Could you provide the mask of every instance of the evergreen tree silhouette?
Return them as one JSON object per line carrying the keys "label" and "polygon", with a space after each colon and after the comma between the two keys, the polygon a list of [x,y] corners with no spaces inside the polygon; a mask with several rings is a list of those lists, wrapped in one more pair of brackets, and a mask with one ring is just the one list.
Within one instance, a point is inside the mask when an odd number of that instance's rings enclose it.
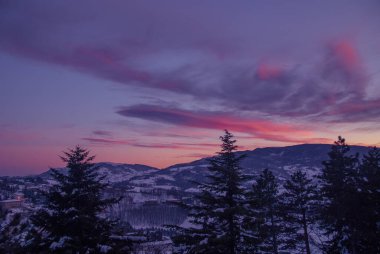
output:
{"label": "evergreen tree silhouette", "polygon": [[320,203],[320,209],[319,220],[323,230],[328,239],[326,242],[327,253],[342,253],[346,252],[354,254],[360,253],[360,225],[363,221],[361,208],[362,202],[358,189],[358,181],[359,177],[358,172],[358,155],[349,155],[350,148],[342,137],[339,137],[329,152],[329,160],[323,162],[323,166],[322,173],[320,177],[320,182],[322,199]]}
{"label": "evergreen tree silhouette", "polygon": [[281,196],[281,207],[283,214],[286,248],[295,249],[303,253],[310,254],[311,252],[310,247],[308,226],[315,222],[315,216],[314,211],[316,207],[316,185],[312,183],[312,179],[307,178],[306,173],[298,170],[289,177],[291,178],[284,183],[284,192]]}
{"label": "evergreen tree silhouette", "polygon": [[244,190],[242,186],[245,180],[245,176],[241,173],[240,163],[244,156],[238,156],[234,153],[237,149],[233,135],[226,130],[224,135],[219,138],[222,141],[221,150],[216,157],[210,159],[210,163],[208,181],[199,185],[201,192],[195,196],[195,203],[185,207],[189,210],[189,219],[192,226],[189,228],[177,228],[181,233],[174,240],[178,248],[179,253],[199,253],[230,254],[241,253],[243,238],[241,234],[242,220],[245,213],[244,204]]}
{"label": "evergreen tree silhouette", "polygon": [[102,214],[107,207],[119,201],[113,198],[109,199],[103,198],[102,194],[107,185],[101,182],[103,178],[98,176],[94,170],[92,162],[95,156],[89,156],[89,151],[78,146],[65,153],[61,158],[67,165],[68,170],[67,175],[55,169],[52,170],[52,176],[56,183],[45,193],[46,203],[36,214],[32,216],[32,221],[36,228],[36,234],[34,237],[34,244],[35,250],[39,253],[101,253],[115,253],[114,244],[110,237],[114,222],[107,219]]}
{"label": "evergreen tree silhouette", "polygon": [[253,186],[252,190],[249,194],[250,199],[249,206],[249,213],[248,217],[249,219],[247,226],[251,227],[251,231],[252,247],[254,247],[254,252],[262,253],[266,253],[266,252],[278,254],[279,248],[281,242],[279,237],[282,231],[281,220],[279,205],[278,184],[275,177],[271,171],[265,168],[256,180],[256,182]]}
{"label": "evergreen tree silhouette", "polygon": [[362,206],[361,207],[362,213],[361,234],[362,238],[361,245],[361,249],[362,253],[380,253],[380,150],[375,147],[369,151],[367,155],[364,155],[362,163],[360,167],[360,181],[359,188],[361,195]]}

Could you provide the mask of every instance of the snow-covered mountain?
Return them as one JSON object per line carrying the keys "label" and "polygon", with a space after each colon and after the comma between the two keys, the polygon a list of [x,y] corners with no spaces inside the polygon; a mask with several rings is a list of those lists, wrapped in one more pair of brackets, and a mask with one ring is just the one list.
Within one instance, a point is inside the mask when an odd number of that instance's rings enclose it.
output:
{"label": "snow-covered mountain", "polygon": [[[176,189],[184,191],[194,191],[195,186],[194,182],[201,182],[205,180],[207,174],[208,158],[204,158],[192,162],[173,165],[164,169],[160,169],[148,166],[135,164],[107,163],[108,162],[97,163],[95,168],[101,176],[106,176],[105,180],[112,184],[116,183],[119,185],[124,183],[130,186],[149,187],[160,189]],[[255,175],[259,174],[263,169],[268,168],[277,176],[280,181],[288,178],[291,173],[298,169],[303,170],[312,176],[318,173],[322,166],[322,162],[328,158],[328,153],[332,145],[318,144],[304,144],[295,146],[279,147],[259,148],[249,151],[239,151],[236,155],[247,155],[242,161],[241,166],[246,174]],[[369,148],[361,146],[351,146],[351,154],[357,153],[362,154],[367,152]],[[45,179],[50,176],[49,171],[39,175]]]}
{"label": "snow-covered mountain", "polygon": [[[139,164],[127,164],[117,163],[105,162],[101,162],[95,164],[94,168],[100,176],[105,176],[105,180],[110,183],[116,183],[120,182],[127,181],[134,177],[150,174],[159,170],[160,169],[148,166]],[[45,179],[49,179],[51,176],[51,170],[49,170],[39,175],[39,176]],[[59,168],[60,172],[65,172],[68,170],[65,168]]]}
{"label": "snow-covered mountain", "polygon": [[[208,168],[208,157],[196,161],[174,165],[163,169],[155,168],[143,165],[112,163],[104,162],[95,164],[94,168],[101,176],[105,176],[104,181],[110,183],[106,195],[122,196],[124,197],[115,209],[111,211],[111,215],[129,222],[134,228],[155,227],[160,227],[167,224],[182,224],[186,218],[186,212],[172,203],[181,200],[187,202],[192,202],[194,193],[199,191],[195,182],[201,182],[207,180]],[[263,169],[267,168],[271,170],[280,182],[288,178],[292,172],[298,169],[305,171],[310,176],[318,174],[322,167],[322,161],[327,160],[331,145],[315,144],[306,144],[284,147],[259,148],[251,151],[238,151],[237,155],[247,155],[242,161],[241,166],[246,174],[254,176],[260,173]],[[39,180],[31,184],[22,183],[23,186],[31,186],[31,190],[48,188],[53,182],[49,170],[35,178]],[[351,153],[363,154],[368,152],[369,147],[351,146]],[[67,169],[59,169],[63,172]]]}
{"label": "snow-covered mountain", "polygon": [[[259,148],[251,151],[245,151],[237,152],[237,155],[247,155],[242,161],[241,166],[246,174],[255,175],[259,174],[263,169],[267,168],[273,171],[280,181],[286,179],[297,169],[303,170],[312,176],[320,172],[322,166],[322,162],[328,158],[328,153],[332,145],[316,144],[306,144],[284,147]],[[149,173],[136,175],[130,178],[130,185],[143,184],[157,188],[168,188],[172,187],[190,191],[194,190],[194,182],[201,182],[205,180],[207,174],[208,158],[193,161],[193,162],[174,165],[164,169],[158,170],[153,170]],[[369,148],[360,146],[351,146],[351,154],[357,153],[362,154],[367,152]]]}

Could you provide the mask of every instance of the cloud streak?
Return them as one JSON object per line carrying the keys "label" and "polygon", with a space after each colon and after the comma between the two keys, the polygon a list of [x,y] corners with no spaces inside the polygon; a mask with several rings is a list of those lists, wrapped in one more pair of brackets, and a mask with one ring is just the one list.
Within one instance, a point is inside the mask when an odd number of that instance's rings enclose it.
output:
{"label": "cloud streak", "polygon": [[94,135],[99,136],[108,137],[112,137],[112,133],[108,131],[100,130],[96,130],[92,132]]}
{"label": "cloud streak", "polygon": [[97,138],[89,138],[85,137],[87,138],[82,138],[82,140],[87,141],[93,144],[110,145],[132,145],[133,143],[132,141],[124,140],[115,140],[111,139]]}
{"label": "cloud streak", "polygon": [[166,143],[155,143],[139,142],[135,140],[110,139],[94,138],[86,137],[81,139],[92,144],[99,145],[113,146],[118,145],[116,146],[123,145],[144,148],[148,148],[171,149],[189,149],[191,150],[195,148],[197,149],[210,150],[210,148],[216,148],[220,146],[220,144],[208,143],[193,143],[175,142],[164,144]]}
{"label": "cloud streak", "polygon": [[[378,99],[368,99],[366,93],[369,82],[357,45],[350,39],[332,39],[324,34],[325,27],[320,24],[320,28],[315,31],[324,41],[331,41],[325,45],[317,45],[317,54],[323,55],[322,59],[306,63],[291,54],[270,53],[272,59],[277,64],[261,60],[271,49],[279,47],[275,39],[264,33],[267,29],[254,25],[254,29],[264,37],[254,36],[247,32],[248,26],[244,23],[234,24],[231,29],[221,29],[210,16],[209,9],[192,7],[173,9],[172,13],[162,8],[155,9],[151,6],[151,17],[143,21],[146,5],[137,3],[111,3],[112,12],[88,25],[88,18],[98,13],[101,3],[88,13],[84,12],[85,2],[74,9],[56,4],[47,8],[32,6],[22,9],[20,5],[9,2],[5,6],[0,24],[0,49],[6,52],[75,69],[108,80],[135,87],[142,87],[174,93],[193,96],[197,100],[209,100],[222,105],[229,101],[229,107],[239,110],[253,111],[263,114],[304,119],[318,118],[322,122],[347,121],[365,121],[380,117],[379,112],[375,108]],[[251,6],[239,5],[235,7],[223,2],[219,11],[222,18],[234,11],[240,11],[242,16],[256,24],[266,20],[265,15],[253,18],[242,10]],[[301,47],[300,41],[304,40],[310,32],[307,26],[298,26],[299,31],[291,32],[288,38]],[[74,20],[83,33],[79,34],[74,30],[67,29],[66,24],[55,17],[66,17]],[[273,33],[280,32],[275,20],[266,23]],[[357,105],[352,114],[362,114],[362,117],[347,117],[351,112],[346,111]],[[290,9],[286,9],[285,18],[299,15]],[[363,11],[350,5],[347,11]],[[230,38],[242,38],[242,45]],[[230,20],[220,19],[222,24],[228,24]],[[178,5],[178,3],[167,1],[166,5]],[[102,22],[113,28],[106,30]],[[212,7],[212,4],[204,3],[204,7]],[[186,17],[198,18],[191,22]],[[296,3],[309,11],[301,2]],[[289,49],[290,53],[295,50],[296,46]],[[347,19],[347,26],[353,21]],[[263,12],[268,6],[262,5]],[[369,109],[372,114],[365,114]],[[126,30],[121,24],[126,24]],[[126,14],[119,10],[126,10]]]}
{"label": "cloud streak", "polygon": [[[12,127],[0,126],[0,150],[5,151],[11,166],[24,150],[24,167],[29,169],[34,162],[36,151],[40,148],[41,158],[47,158],[79,140],[107,154],[107,160],[122,161],[132,159],[136,163],[156,163],[162,166],[181,161],[176,156],[195,153],[208,154],[216,149],[215,138],[226,128],[235,133],[243,145],[275,146],[287,143],[332,143],[330,139],[340,134],[357,143],[375,143],[379,133],[371,128],[380,122],[380,95],[378,87],[380,80],[380,55],[379,4],[372,0],[322,0],[315,2],[301,0],[283,1],[178,1],[174,0],[104,1],[82,0],[51,1],[39,0],[23,2],[5,0],[0,2],[0,62],[1,70],[0,101],[4,104],[0,108],[1,120]],[[145,148],[155,153],[144,153]],[[124,156],[127,148],[129,157]]]}
{"label": "cloud streak", "polygon": [[[240,117],[225,112],[205,111],[193,111],[175,108],[176,107],[164,107],[156,105],[145,105],[143,104],[120,108],[117,112],[121,116],[136,118],[183,127],[219,130],[227,129],[231,131],[245,133],[260,139],[285,142],[307,142],[308,138],[312,138],[312,132],[310,131],[294,127],[290,125],[282,124],[278,124],[271,121],[259,119],[252,119]],[[291,138],[296,136],[302,138]]]}

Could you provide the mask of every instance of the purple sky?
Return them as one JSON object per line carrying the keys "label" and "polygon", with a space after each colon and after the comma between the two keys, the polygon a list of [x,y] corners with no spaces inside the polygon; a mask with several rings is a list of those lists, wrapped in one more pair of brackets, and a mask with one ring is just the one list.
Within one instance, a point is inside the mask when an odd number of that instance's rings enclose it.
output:
{"label": "purple sky", "polygon": [[331,143],[339,135],[345,136],[351,144],[380,145],[380,1],[367,1],[334,0],[314,1],[210,1],[12,1],[0,1],[0,175],[15,175],[41,172],[50,167],[61,166],[58,155],[67,148],[79,144],[90,148],[100,161],[140,163],[161,167],[210,155],[218,150],[218,137],[226,127],[237,136],[242,149],[253,149],[257,147],[290,145],[302,143]]}

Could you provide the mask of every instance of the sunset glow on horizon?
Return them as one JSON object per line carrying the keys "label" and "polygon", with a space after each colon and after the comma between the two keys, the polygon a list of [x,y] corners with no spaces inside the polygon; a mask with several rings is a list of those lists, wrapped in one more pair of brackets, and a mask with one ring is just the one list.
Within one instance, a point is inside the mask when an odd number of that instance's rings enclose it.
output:
{"label": "sunset glow on horizon", "polygon": [[285,146],[307,143],[319,143],[332,144],[340,134],[352,145],[380,146],[380,14],[380,2],[373,0],[355,1],[345,0],[309,2],[305,1],[158,1],[36,1],[27,2],[0,1],[0,175],[24,175],[44,172],[50,167],[64,166],[59,157],[66,149],[79,145],[86,147],[96,156],[96,161],[143,164],[161,168],[210,156],[219,150],[219,137],[226,128],[236,136],[240,150],[252,150],[258,147]]}

